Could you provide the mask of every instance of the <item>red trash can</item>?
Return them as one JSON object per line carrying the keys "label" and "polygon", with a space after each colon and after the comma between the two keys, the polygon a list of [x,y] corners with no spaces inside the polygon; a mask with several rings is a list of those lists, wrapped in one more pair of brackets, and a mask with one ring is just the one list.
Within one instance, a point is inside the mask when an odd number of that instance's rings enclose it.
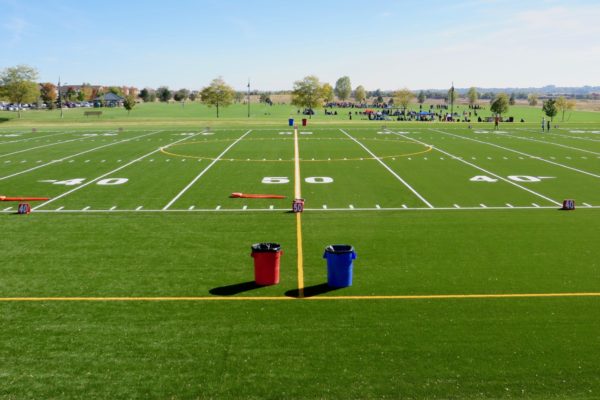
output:
{"label": "red trash can", "polygon": [[280,244],[274,243],[259,243],[252,245],[252,251],[251,256],[254,260],[254,274],[256,284],[264,286],[278,284],[280,277],[280,258],[282,253]]}
{"label": "red trash can", "polygon": [[307,126],[307,120],[308,119],[304,118],[302,120],[302,126]]}

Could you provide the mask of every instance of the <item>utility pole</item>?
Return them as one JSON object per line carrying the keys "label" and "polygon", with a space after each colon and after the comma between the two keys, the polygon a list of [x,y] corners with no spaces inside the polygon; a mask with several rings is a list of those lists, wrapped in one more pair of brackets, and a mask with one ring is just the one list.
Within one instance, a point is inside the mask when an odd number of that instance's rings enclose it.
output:
{"label": "utility pole", "polygon": [[250,118],[250,78],[248,78],[247,92],[247,96],[248,114],[248,118]]}

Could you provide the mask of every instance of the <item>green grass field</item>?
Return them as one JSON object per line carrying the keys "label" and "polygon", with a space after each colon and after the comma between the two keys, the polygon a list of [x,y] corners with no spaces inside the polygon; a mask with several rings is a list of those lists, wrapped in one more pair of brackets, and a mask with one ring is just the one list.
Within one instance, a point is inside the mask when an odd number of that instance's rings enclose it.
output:
{"label": "green grass field", "polygon": [[[3,261],[0,270],[0,399],[80,398],[263,398],[588,399],[600,398],[600,250],[598,246],[600,219],[600,124],[596,113],[574,113],[569,123],[542,135],[536,123],[502,124],[496,133],[489,124],[410,123],[336,120],[319,115],[298,133],[300,190],[306,201],[299,240],[296,214],[289,212],[295,194],[294,133],[285,123],[293,110],[277,105],[277,113],[244,120],[242,107],[232,108],[222,122],[193,114],[201,106],[151,106],[125,116],[123,110],[109,110],[99,121],[69,113],[60,124],[52,113],[32,113],[0,125],[0,195],[49,196],[50,201],[33,203],[31,215],[16,215],[17,203],[1,203]],[[333,243],[353,244],[357,253],[353,286],[335,290],[328,288],[323,249]],[[255,287],[250,245],[259,242],[280,242],[283,249],[280,285]],[[229,198],[231,192],[280,194],[285,200]],[[563,199],[575,199],[576,211],[559,211]]]}

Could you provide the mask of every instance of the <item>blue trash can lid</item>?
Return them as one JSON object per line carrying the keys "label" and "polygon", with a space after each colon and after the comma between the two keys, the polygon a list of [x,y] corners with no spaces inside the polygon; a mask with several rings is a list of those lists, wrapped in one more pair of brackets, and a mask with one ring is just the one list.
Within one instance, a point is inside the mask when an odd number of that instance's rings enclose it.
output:
{"label": "blue trash can lid", "polygon": [[277,252],[281,250],[281,245],[277,243],[256,243],[251,246],[252,250],[253,253],[258,252]]}
{"label": "blue trash can lid", "polygon": [[329,253],[338,254],[348,253],[352,253],[355,251],[354,250],[353,246],[349,245],[343,245],[337,244],[335,245],[330,245],[325,248],[325,251]]}

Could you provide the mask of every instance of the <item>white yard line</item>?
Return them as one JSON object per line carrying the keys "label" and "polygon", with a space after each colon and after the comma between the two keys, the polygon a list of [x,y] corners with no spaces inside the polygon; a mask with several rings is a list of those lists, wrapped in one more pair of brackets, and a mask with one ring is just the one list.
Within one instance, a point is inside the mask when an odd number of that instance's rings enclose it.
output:
{"label": "white yard line", "polygon": [[[543,132],[542,135],[546,135],[555,136],[572,139],[584,140],[585,141],[600,142],[600,140],[586,137],[577,136],[562,134],[551,133],[547,132]],[[527,132],[535,133],[539,134],[540,132],[539,131],[529,130],[525,128],[518,128],[516,129],[521,130]],[[568,129],[558,128],[561,130],[570,130],[572,129]]]}
{"label": "white yard line", "polygon": [[68,133],[73,133],[73,131],[66,131],[68,132],[63,132],[49,135],[41,136],[36,136],[28,138],[15,140],[7,141],[1,141],[0,144],[5,144],[21,142],[49,137],[67,134]]}
{"label": "white yard line", "polygon": [[62,141],[34,147],[17,151],[0,155],[0,158],[6,157],[17,154],[37,149],[42,148],[53,146],[55,145],[67,143],[75,141],[80,141],[91,138],[89,137],[79,137],[79,138]]}
{"label": "white yard line", "polygon": [[46,166],[55,164],[61,162],[70,158],[72,158],[88,153],[107,147],[126,142],[139,138],[152,135],[163,131],[156,131],[150,133],[127,139],[107,144],[84,151],[76,154],[67,156],[59,159],[53,160],[47,163],[38,165],[38,166],[30,168],[26,170],[2,177],[0,177],[0,181],[16,176],[30,172]]}
{"label": "white yard line", "polygon": [[[96,182],[99,180],[111,175],[139,161],[156,153],[161,151],[162,147],[152,151],[111,171],[78,186],[73,189],[63,193],[31,209],[36,210],[44,206],[68,195],[72,193]],[[200,134],[199,132],[198,134],[190,136],[184,138],[176,141],[168,145],[163,147],[163,148],[171,146],[178,143],[192,138]],[[161,132],[158,131],[154,133]]]}
{"label": "white yard line", "polygon": [[579,151],[596,155],[600,155],[600,153],[588,150],[556,143],[547,141],[534,139],[525,137],[512,135],[503,133],[496,133],[496,135],[504,136],[524,140],[541,143],[552,145],[569,149]]}
{"label": "white yard line", "polygon": [[215,164],[234,146],[251,132],[253,130],[249,130],[241,136],[230,145],[220,154],[205,168],[184,188],[170,201],[163,207],[163,210],[166,210],[176,201],[192,186]]}
{"label": "white yard line", "polygon": [[378,162],[386,169],[403,184],[424,203],[430,208],[434,208],[434,206],[429,202],[411,186],[402,178],[397,174],[386,164],[370,150],[363,144],[342,129],[340,129],[341,132],[360,146],[366,151]]}
{"label": "white yard line", "polygon": [[[84,213],[88,214],[93,213],[109,213],[113,214],[122,213],[196,213],[227,213],[271,212],[275,211],[284,212],[289,212],[289,208],[277,208],[245,209],[240,208],[232,209],[214,208],[208,209],[200,208],[192,210],[186,209],[171,209],[167,210],[159,209],[143,209],[139,210],[133,209],[117,209],[113,207],[110,209],[84,210],[80,209],[65,209],[61,207],[61,209],[44,209],[34,211],[37,213]],[[354,213],[358,211],[367,212],[387,212],[404,211],[408,212],[421,211],[474,211],[503,210],[507,211],[512,210],[558,210],[557,206],[515,206],[511,207],[501,206],[488,206],[485,208],[479,206],[477,207],[438,207],[434,208],[424,207],[404,208],[400,207],[384,208],[357,208],[351,209],[346,207],[342,208],[305,208],[303,212],[350,212]],[[600,209],[600,206],[586,206],[579,209]],[[9,207],[0,212],[1,213],[10,213],[13,207]]]}
{"label": "white yard line", "polygon": [[[495,144],[471,138],[460,135],[458,135],[443,131],[434,129],[430,129],[431,131],[455,137],[466,140],[472,141],[483,144],[499,148],[508,151],[512,152],[537,160],[544,162],[567,169],[584,174],[598,178],[600,178],[600,175],[572,167],[549,160],[536,156],[516,150]],[[406,137],[406,135],[403,136]]]}
{"label": "white yard line", "polygon": [[434,150],[444,154],[458,161],[468,165],[476,169],[512,185],[546,200],[552,203],[561,206],[563,205],[557,201],[539,193],[527,188],[499,175],[487,170],[472,163],[456,156],[441,149],[408,136],[409,135],[403,135],[403,137],[421,144],[425,146],[432,146]]}

